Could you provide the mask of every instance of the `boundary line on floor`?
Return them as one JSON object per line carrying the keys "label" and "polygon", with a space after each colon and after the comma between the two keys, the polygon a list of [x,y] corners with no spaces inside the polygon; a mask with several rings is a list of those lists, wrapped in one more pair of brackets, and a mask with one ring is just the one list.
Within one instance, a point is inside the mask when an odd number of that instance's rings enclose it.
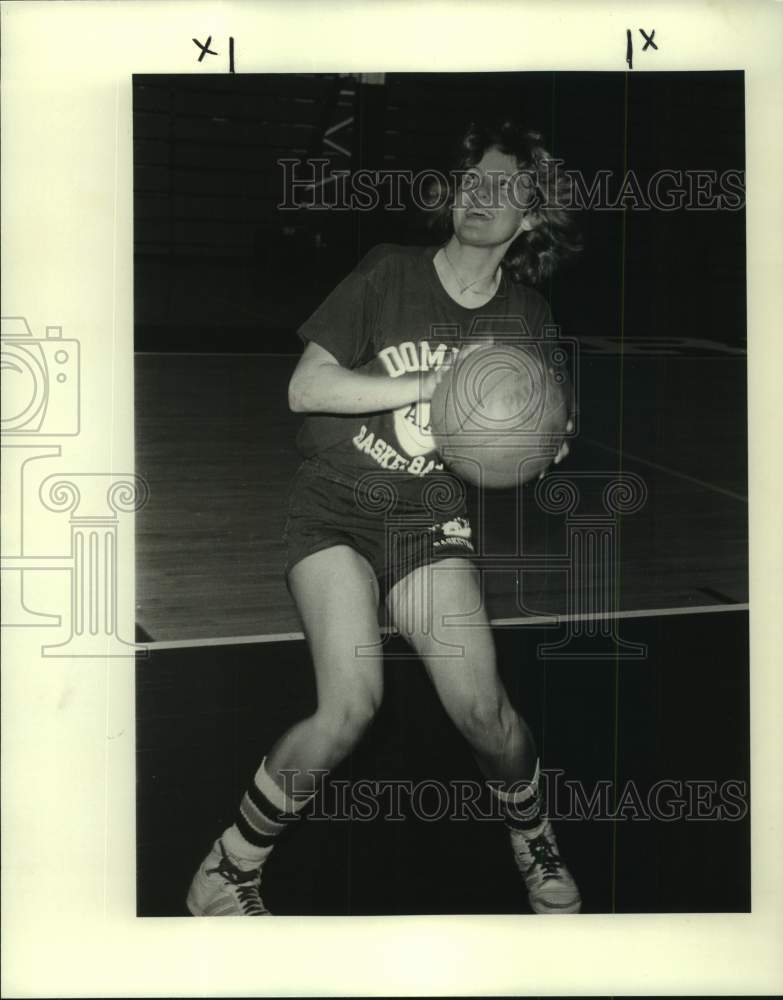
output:
{"label": "boundary line on floor", "polygon": [[[525,617],[492,619],[489,624],[494,627],[555,625],[570,621],[586,621],[635,618],[742,611],[749,611],[749,603],[633,610],[576,615],[548,615]],[[303,640],[306,636],[301,632],[287,632],[277,634],[153,641],[138,644],[140,648],[155,650],[253,644]]]}
{"label": "boundary line on floor", "polygon": [[748,497],[712,484],[674,469],[651,461],[634,454],[601,443],[589,438],[583,438],[583,443],[620,455],[633,461],[650,467],[690,482],[747,504]]}

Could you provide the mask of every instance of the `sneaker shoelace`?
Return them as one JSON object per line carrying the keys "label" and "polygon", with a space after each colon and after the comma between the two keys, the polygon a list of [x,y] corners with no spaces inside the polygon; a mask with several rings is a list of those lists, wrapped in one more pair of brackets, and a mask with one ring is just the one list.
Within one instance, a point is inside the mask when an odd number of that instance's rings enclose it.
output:
{"label": "sneaker shoelace", "polygon": [[236,895],[243,910],[248,915],[263,915],[267,913],[260,896],[259,887],[260,880],[258,869],[243,871],[232,864],[224,853],[220,863],[214,868],[205,870],[207,875],[217,873],[236,888]]}
{"label": "sneaker shoelace", "polygon": [[552,844],[545,835],[541,834],[530,840],[527,845],[534,860],[533,867],[537,865],[541,868],[544,880],[560,877],[560,870],[563,864]]}

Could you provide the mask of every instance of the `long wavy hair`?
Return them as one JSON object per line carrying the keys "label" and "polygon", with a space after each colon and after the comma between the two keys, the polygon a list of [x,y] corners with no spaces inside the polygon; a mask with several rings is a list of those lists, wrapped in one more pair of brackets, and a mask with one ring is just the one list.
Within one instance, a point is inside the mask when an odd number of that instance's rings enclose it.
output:
{"label": "long wavy hair", "polygon": [[574,212],[568,210],[570,187],[567,179],[558,168],[558,163],[544,147],[540,132],[526,130],[510,119],[495,123],[470,123],[458,145],[448,193],[436,199],[437,206],[431,219],[433,226],[440,232],[452,233],[452,208],[456,194],[455,177],[475,166],[489,149],[494,148],[515,158],[519,167],[534,184],[532,204],[540,219],[531,231],[524,231],[510,244],[501,265],[513,281],[539,286],[567,261],[578,255],[582,248],[582,242],[574,221]]}

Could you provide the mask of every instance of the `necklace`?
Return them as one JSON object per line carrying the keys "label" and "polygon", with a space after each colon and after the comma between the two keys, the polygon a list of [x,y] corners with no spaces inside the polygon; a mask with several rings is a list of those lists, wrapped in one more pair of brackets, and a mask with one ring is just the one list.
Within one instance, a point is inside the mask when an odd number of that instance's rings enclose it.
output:
{"label": "necklace", "polygon": [[445,258],[450,268],[453,273],[460,291],[460,294],[464,294],[466,291],[470,290],[472,294],[477,295],[487,294],[487,292],[475,291],[473,286],[488,277],[492,276],[497,280],[497,268],[492,272],[482,276],[463,286],[462,280],[451,260],[448,254],[446,247],[444,245],[443,250]]}

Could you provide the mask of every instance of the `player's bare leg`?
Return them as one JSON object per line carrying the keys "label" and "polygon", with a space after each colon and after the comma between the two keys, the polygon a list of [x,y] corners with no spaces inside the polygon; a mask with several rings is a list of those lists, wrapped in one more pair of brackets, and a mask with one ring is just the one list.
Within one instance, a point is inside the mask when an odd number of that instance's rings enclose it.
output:
{"label": "player's bare leg", "polygon": [[332,770],[350,753],[374,717],[382,698],[382,659],[377,619],[378,585],[371,567],[364,558],[347,546],[337,546],[307,556],[292,568],[288,580],[300,614],[313,659],[318,699],[316,711],[283,734],[268,753],[242,801],[237,821],[217,840],[195,876],[188,897],[188,909],[195,915],[265,915],[267,911],[260,894],[262,868],[276,841],[320,787],[321,777],[312,773]]}
{"label": "player's bare leg", "polygon": [[306,773],[299,786],[294,780],[294,792],[306,794],[314,790],[307,771],[333,769],[348,755],[365,732],[381,703],[383,687],[382,662],[378,616],[378,584],[371,566],[360,554],[346,546],[335,546],[308,556],[291,569],[289,583],[302,620],[314,667],[317,691],[317,709],[313,715],[293,726],[277,742],[267,756],[267,770],[282,784],[283,778],[276,773],[295,769]]}
{"label": "player's bare leg", "polygon": [[455,558],[419,568],[400,580],[391,591],[387,602],[394,623],[422,659],[446,712],[468,741],[485,776],[501,786],[489,785],[503,804],[515,859],[524,879],[532,908],[539,913],[577,913],[582,905],[575,882],[559,856],[550,822],[541,816],[538,789],[538,763],[533,738],[524,720],[511,704],[497,670],[493,636],[482,604],[477,570],[467,559]]}

